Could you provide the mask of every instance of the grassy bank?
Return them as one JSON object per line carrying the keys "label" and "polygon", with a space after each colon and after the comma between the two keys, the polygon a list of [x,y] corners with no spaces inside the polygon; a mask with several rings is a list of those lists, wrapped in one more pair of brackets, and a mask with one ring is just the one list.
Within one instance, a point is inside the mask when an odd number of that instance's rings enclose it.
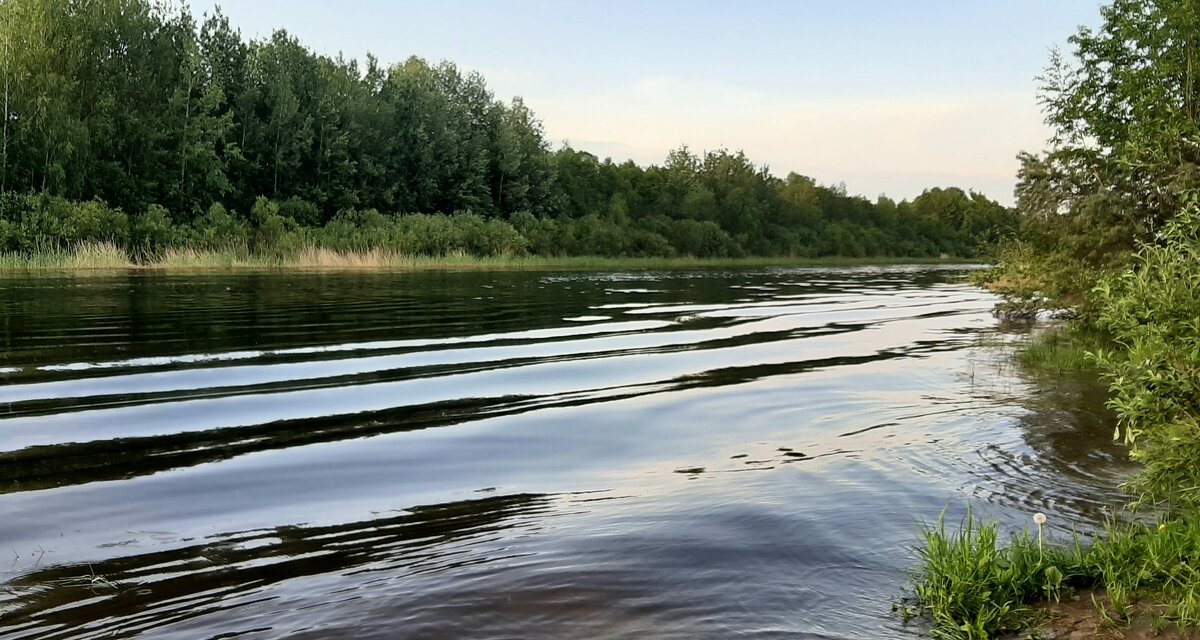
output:
{"label": "grassy bank", "polygon": [[0,271],[59,270],[123,269],[132,265],[126,253],[115,245],[110,243],[85,243],[73,249],[49,249],[22,254],[18,253],[0,253]]}
{"label": "grassy bank", "polygon": [[1200,225],[1200,206],[1191,206],[1163,229],[1158,242],[1135,253],[1130,268],[1101,278],[1085,295],[1088,312],[1058,330],[1035,337],[1014,359],[1028,370],[1048,374],[1090,367],[1109,384],[1110,405],[1119,420],[1116,437],[1128,445],[1131,457],[1144,466],[1126,485],[1131,497],[1129,516],[1090,539],[1034,546],[1026,533],[1001,542],[997,525],[967,519],[956,532],[939,525],[926,531],[917,580],[918,607],[932,618],[936,635],[948,638],[989,638],[1033,624],[1063,595],[1085,593],[1093,600],[1095,620],[1117,631],[1116,637],[1143,637],[1126,629],[1137,619],[1156,629],[1173,624],[1192,634],[1200,632],[1200,375]]}
{"label": "grassy bank", "polygon": [[344,251],[308,246],[284,254],[258,255],[242,250],[214,250],[168,249],[145,260],[135,261],[116,245],[105,243],[86,243],[73,249],[36,251],[26,254],[0,254],[0,272],[143,270],[187,271],[192,270],[338,269],[353,270],[425,270],[448,269],[456,270],[523,269],[535,270],[671,269],[734,267],[891,265],[896,264],[957,264],[971,261],[933,258],[851,258],[833,257],[811,258],[769,257],[724,258],[623,258],[588,256],[555,257],[533,256],[476,256],[461,254],[442,256],[407,255],[384,250]]}
{"label": "grassy bank", "polygon": [[1053,539],[1034,528],[1004,540],[996,523],[981,522],[968,515],[956,530],[948,530],[942,521],[925,531],[918,591],[921,607],[933,618],[935,638],[987,639],[1024,631],[1038,638],[1037,628],[1054,624],[1053,609],[1045,604],[1082,596],[1092,604],[1086,629],[1073,620],[1075,628],[1091,637],[1101,637],[1104,632],[1118,633],[1136,623],[1157,632],[1200,626],[1200,568],[1192,566],[1200,555],[1200,520],[1192,514],[1153,522],[1112,524],[1094,539]]}

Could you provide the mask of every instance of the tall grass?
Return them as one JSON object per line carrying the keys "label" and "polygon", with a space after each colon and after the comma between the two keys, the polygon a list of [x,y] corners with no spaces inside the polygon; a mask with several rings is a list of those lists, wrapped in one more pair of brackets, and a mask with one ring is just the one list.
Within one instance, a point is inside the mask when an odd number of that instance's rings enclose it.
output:
{"label": "tall grass", "polygon": [[260,268],[282,265],[281,259],[277,256],[266,255],[260,256],[254,255],[243,249],[200,249],[184,247],[182,248],[168,248],[156,256],[138,265],[141,268],[163,269],[170,270],[211,269]]}
{"label": "tall grass", "polygon": [[534,256],[473,256],[460,251],[438,256],[410,255],[382,248],[341,251],[310,244],[286,251],[256,254],[243,247],[215,248],[171,247],[133,259],[113,243],[84,243],[72,249],[44,249],[22,254],[0,254],[0,271],[120,269],[156,269],[172,271],[200,270],[281,269],[334,269],[357,270],[388,269],[407,270],[466,269],[657,269],[795,266],[838,266],[945,263],[942,259],[850,258],[633,258],[582,256],[560,257]]}
{"label": "tall grass", "polygon": [[924,530],[923,545],[918,548],[921,564],[916,576],[917,605],[932,619],[934,637],[949,639],[983,640],[1030,628],[1042,621],[1038,606],[1085,590],[1108,597],[1092,599],[1098,619],[1117,626],[1129,623],[1135,615],[1152,616],[1155,628],[1173,624],[1183,627],[1200,627],[1200,519],[1193,515],[1166,518],[1157,522],[1118,522],[1110,519],[1103,531],[1089,539],[1047,540],[1044,545],[1026,529],[1003,542],[996,522],[982,522],[969,513],[957,529],[949,531],[942,520]]}
{"label": "tall grass", "polygon": [[1084,550],[1078,543],[1068,546],[1043,545],[1026,531],[1001,544],[998,524],[991,522],[981,522],[970,511],[957,530],[947,530],[943,519],[924,530],[923,545],[917,548],[922,564],[917,577],[916,591],[919,605],[933,619],[933,636],[941,638],[980,640],[994,637],[999,633],[1019,630],[1030,624],[1032,603],[1059,598],[1068,581],[1079,577]]}
{"label": "tall grass", "polygon": [[0,254],[0,271],[20,271],[58,269],[81,270],[116,269],[128,268],[132,265],[124,250],[109,242],[85,242],[70,248],[60,249],[55,248],[39,250],[28,254]]}

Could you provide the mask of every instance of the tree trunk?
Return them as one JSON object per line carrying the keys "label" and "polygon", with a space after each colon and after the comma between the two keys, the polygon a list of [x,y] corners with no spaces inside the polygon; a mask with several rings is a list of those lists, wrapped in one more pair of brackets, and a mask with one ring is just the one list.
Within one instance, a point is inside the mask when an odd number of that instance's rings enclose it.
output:
{"label": "tree trunk", "polygon": [[190,119],[190,108],[191,96],[194,79],[194,72],[189,72],[185,101],[185,115],[181,140],[181,173],[179,189],[182,204],[186,206],[185,197],[186,170],[188,139],[189,136],[188,131]]}
{"label": "tree trunk", "polygon": [[1195,88],[1194,69],[1194,46],[1187,46],[1187,63],[1185,87],[1185,96],[1186,110],[1189,120],[1189,124],[1195,127],[1197,116],[1197,112],[1194,92]]}
{"label": "tree trunk", "polygon": [[4,77],[4,105],[2,114],[3,122],[3,138],[0,144],[0,194],[6,190],[7,167],[8,161],[7,149],[9,137],[8,132],[10,116],[10,93],[11,59],[9,55],[9,40],[6,36],[4,44],[3,57],[5,61]]}

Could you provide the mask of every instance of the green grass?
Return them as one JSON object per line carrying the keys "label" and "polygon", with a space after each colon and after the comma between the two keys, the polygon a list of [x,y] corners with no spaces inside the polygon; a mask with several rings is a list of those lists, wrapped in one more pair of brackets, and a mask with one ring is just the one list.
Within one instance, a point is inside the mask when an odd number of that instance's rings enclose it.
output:
{"label": "green grass", "polygon": [[1025,368],[1043,372],[1056,373],[1083,371],[1091,371],[1096,369],[1095,360],[1088,354],[1093,354],[1102,349],[1112,349],[1111,339],[1102,332],[1081,323],[1076,322],[1062,327],[1056,327],[1033,336],[1016,351],[1015,360]]}
{"label": "green grass", "polygon": [[589,256],[563,257],[517,256],[483,257],[464,255],[437,256],[412,256],[383,251],[347,253],[312,247],[306,247],[286,255],[260,255],[237,250],[218,251],[185,249],[169,249],[158,258],[137,264],[117,247],[110,245],[84,245],[72,250],[37,251],[31,254],[0,254],[0,271],[151,269],[174,271],[199,270],[327,269],[380,270],[551,270],[680,269],[694,268],[800,266],[838,266],[965,263],[970,261],[930,258],[716,258],[712,259],[682,258],[613,258]]}
{"label": "green grass", "polygon": [[980,640],[999,637],[1035,626],[1044,618],[1041,606],[1077,590],[1092,590],[1108,595],[1107,602],[1095,601],[1099,618],[1117,626],[1128,624],[1135,612],[1152,612],[1156,628],[1170,623],[1187,628],[1200,627],[1200,518],[1192,516],[1154,522],[1110,523],[1093,539],[1052,540],[1048,535],[1042,544],[1036,532],[1023,531],[1002,542],[998,524],[980,521],[969,513],[956,530],[948,530],[943,520],[925,529],[923,543],[918,549],[921,564],[915,578],[918,611],[928,616],[933,625],[932,634],[937,638]]}
{"label": "green grass", "polygon": [[23,271],[57,269],[79,270],[112,269],[128,268],[131,264],[124,251],[115,245],[108,243],[86,243],[71,249],[51,250],[43,250],[28,254],[0,254],[0,271]]}
{"label": "green grass", "polygon": [[1001,633],[1020,630],[1035,620],[1031,604],[1059,597],[1069,577],[1075,575],[1084,552],[1078,544],[1067,547],[1042,544],[1026,531],[1001,544],[999,528],[995,522],[980,522],[969,512],[958,530],[948,531],[943,520],[924,530],[923,545],[917,549],[922,562],[917,578],[916,591],[919,608],[933,620],[933,636],[941,638],[987,639]]}

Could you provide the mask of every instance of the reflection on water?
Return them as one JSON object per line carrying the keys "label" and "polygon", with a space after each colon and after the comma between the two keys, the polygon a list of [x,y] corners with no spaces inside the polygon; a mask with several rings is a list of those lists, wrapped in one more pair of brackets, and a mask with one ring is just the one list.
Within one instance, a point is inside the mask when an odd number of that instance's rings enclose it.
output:
{"label": "reflection on water", "polygon": [[992,297],[963,283],[960,269],[882,268],[610,273],[333,273],[0,279],[0,514],[0,541],[12,558],[0,563],[0,638],[404,637],[409,638],[859,638],[921,633],[889,615],[891,601],[903,594],[917,522],[974,499],[979,509],[1016,527],[1041,510],[1061,529],[1092,527],[1121,498],[1116,486],[1127,473],[1098,384],[1082,379],[1032,379],[1013,368],[1001,343],[1012,339],[991,318]]}

